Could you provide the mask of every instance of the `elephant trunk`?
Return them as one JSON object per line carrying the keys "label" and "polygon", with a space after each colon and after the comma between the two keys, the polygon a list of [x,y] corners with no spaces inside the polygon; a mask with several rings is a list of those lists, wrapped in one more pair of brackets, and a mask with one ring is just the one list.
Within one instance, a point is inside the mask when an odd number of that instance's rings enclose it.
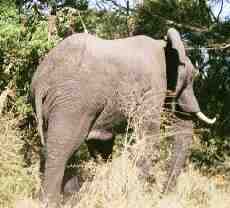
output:
{"label": "elephant trunk", "polygon": [[215,123],[216,121],[216,117],[212,119],[211,119],[206,116],[201,112],[197,112],[196,115],[200,120],[205,122],[206,123],[211,125]]}

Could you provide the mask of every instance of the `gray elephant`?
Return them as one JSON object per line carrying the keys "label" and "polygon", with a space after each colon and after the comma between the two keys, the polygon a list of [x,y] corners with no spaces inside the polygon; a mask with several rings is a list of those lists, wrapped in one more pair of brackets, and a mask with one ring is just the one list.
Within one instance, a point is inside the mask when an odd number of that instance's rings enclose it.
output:
{"label": "gray elephant", "polygon": [[[178,120],[176,125],[176,129],[188,129],[175,138],[174,152],[169,170],[169,179],[165,186],[166,190],[175,179],[184,163],[186,154],[192,135],[192,123],[190,115],[195,114],[207,123],[214,123],[216,119],[209,119],[201,112],[193,91],[193,76],[196,71],[186,54],[179,33],[171,27],[167,34],[167,41],[157,40],[144,36],[139,36],[115,40],[103,40],[88,34],[75,34],[65,39],[49,52],[39,66],[33,77],[31,87],[38,120],[38,130],[46,150],[46,161],[43,185],[44,195],[48,201],[50,207],[56,207],[61,189],[66,163],[75,150],[85,141],[94,138],[113,141],[114,135],[117,131],[116,126],[125,121],[132,115],[144,117],[141,128],[144,135],[157,135],[160,129],[160,118],[168,91],[173,97],[179,109],[190,114],[186,116],[177,116]],[[110,144],[104,157],[107,158],[112,149]],[[151,137],[147,140],[151,143]],[[90,148],[92,154],[94,149]]]}

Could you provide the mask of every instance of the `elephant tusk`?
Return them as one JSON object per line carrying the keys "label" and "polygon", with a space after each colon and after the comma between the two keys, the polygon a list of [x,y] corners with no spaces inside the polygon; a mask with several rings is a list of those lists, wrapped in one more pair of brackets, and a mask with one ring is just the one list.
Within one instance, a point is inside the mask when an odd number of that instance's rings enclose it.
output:
{"label": "elephant tusk", "polygon": [[196,115],[198,118],[208,124],[214,124],[216,121],[216,117],[212,119],[211,119],[207,117],[201,112],[197,112]]}

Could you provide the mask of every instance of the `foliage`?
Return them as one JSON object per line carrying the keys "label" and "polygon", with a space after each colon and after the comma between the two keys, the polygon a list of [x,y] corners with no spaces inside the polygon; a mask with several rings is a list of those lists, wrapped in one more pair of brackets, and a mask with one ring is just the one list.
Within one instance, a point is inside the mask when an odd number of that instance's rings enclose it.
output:
{"label": "foliage", "polygon": [[126,21],[126,16],[121,14],[120,13],[115,11],[113,12],[98,11],[92,10],[80,11],[80,17],[78,12],[78,11],[72,8],[67,7],[60,10],[57,14],[57,23],[58,35],[61,37],[65,37],[70,27],[76,32],[84,32],[84,29],[80,18],[81,17],[89,33],[94,34],[100,37],[109,39],[113,39],[121,37],[125,37],[128,36],[128,33]]}
{"label": "foliage", "polygon": [[[202,78],[197,81],[196,86],[200,102],[201,107],[205,112],[211,116],[216,115],[218,120],[214,126],[209,130],[201,134],[201,149],[196,149],[194,155],[199,156],[197,159],[193,158],[197,161],[199,166],[207,165],[213,170],[214,168],[219,169],[218,166],[221,168],[226,160],[230,156],[229,152],[230,144],[229,137],[230,139],[230,130],[229,132],[230,118],[229,106],[230,98],[230,70],[229,72],[230,64],[229,58],[230,54],[229,51],[209,51],[209,59],[204,70]],[[196,125],[200,128],[206,128],[201,122]],[[199,158],[203,156],[203,159]]]}
{"label": "foliage", "polygon": [[54,46],[54,42],[48,42],[47,35],[47,22],[44,20],[40,20],[35,16],[21,17],[14,11],[15,7],[10,7],[12,8],[7,8],[8,12],[1,16],[0,25],[0,40],[1,66],[1,76],[0,89],[3,90],[4,88],[10,81],[13,82],[13,86],[16,87],[17,95],[20,96],[26,95],[28,93],[29,85],[32,75],[38,64],[40,59],[50,48]]}
{"label": "foliage", "polygon": [[[162,37],[165,33],[168,27],[173,26],[179,26],[179,24],[202,27],[203,26],[209,26],[211,23],[211,17],[208,11],[207,5],[206,5],[205,1],[189,1],[183,0],[185,1],[169,0],[163,0],[161,1],[145,1],[144,6],[139,9],[137,17],[137,21],[136,34],[147,34],[152,37],[157,38]],[[180,30],[181,32],[181,27]]]}
{"label": "foliage", "polygon": [[[56,42],[61,39],[58,37],[53,37],[53,41],[48,41],[48,25],[46,17],[41,17],[34,13],[28,14],[25,16],[18,15],[14,3],[9,4],[2,3],[1,6],[0,33],[0,51],[1,57],[0,61],[1,65],[1,72],[0,89],[3,90],[10,80],[14,82],[13,86],[16,86],[18,95],[27,95],[31,78],[31,77],[39,62],[40,58],[44,56],[47,51],[54,46]],[[126,19],[115,12],[97,12],[93,10],[87,10],[81,14],[84,22],[90,32],[102,37],[113,38],[123,36],[127,36],[126,28]],[[66,7],[68,8],[61,9],[57,16],[57,23],[58,35],[63,38],[69,27],[73,25],[75,32],[82,32],[83,30],[82,24],[77,10]],[[112,22],[117,27],[110,27]]]}

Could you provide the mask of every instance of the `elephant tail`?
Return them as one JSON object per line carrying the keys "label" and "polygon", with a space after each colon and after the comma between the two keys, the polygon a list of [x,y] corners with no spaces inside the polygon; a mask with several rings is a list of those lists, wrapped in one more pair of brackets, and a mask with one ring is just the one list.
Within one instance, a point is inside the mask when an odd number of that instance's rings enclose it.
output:
{"label": "elephant tail", "polygon": [[45,141],[43,131],[43,115],[42,111],[43,99],[45,97],[45,93],[44,90],[36,90],[35,95],[35,107],[37,119],[37,124],[38,132],[41,138],[41,144],[44,145],[45,145]]}

